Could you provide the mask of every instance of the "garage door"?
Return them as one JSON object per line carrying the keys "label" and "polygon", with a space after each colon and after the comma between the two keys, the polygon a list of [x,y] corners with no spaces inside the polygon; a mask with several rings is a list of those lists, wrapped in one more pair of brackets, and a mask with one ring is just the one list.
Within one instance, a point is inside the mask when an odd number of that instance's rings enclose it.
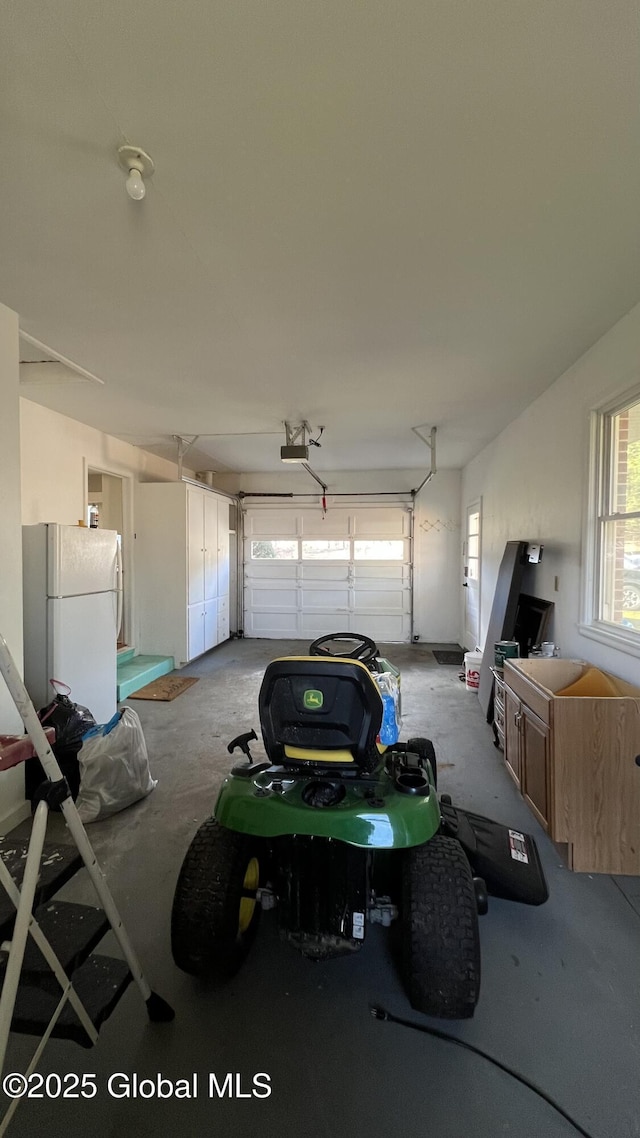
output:
{"label": "garage door", "polygon": [[411,572],[410,511],[403,506],[347,508],[330,508],[323,519],[321,508],[248,507],[244,521],[244,634],[248,637],[310,639],[335,631],[362,633],[382,642],[407,642],[411,632]]}

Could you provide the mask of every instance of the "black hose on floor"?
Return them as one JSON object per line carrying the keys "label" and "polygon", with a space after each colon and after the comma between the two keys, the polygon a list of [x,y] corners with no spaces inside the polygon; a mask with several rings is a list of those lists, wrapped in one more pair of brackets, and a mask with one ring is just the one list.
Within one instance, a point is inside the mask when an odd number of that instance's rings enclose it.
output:
{"label": "black hose on floor", "polygon": [[434,1037],[459,1046],[480,1056],[528,1088],[541,1098],[563,1117],[584,1138],[595,1138],[587,1131],[560,1106],[548,1093],[521,1074],[473,1044],[436,1028],[399,1017],[376,1005],[370,1005],[370,1013],[374,1019],[394,1023],[430,1035]]}

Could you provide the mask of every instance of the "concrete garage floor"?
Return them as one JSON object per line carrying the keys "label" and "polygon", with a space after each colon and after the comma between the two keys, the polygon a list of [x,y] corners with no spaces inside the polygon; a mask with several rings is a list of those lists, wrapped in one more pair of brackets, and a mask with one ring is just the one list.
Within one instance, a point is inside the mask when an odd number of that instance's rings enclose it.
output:
{"label": "concrete garage floor", "polygon": [[[540,910],[493,900],[481,924],[484,984],[474,1020],[448,1024],[412,1014],[395,970],[385,930],[373,928],[359,956],[320,964],[309,963],[279,942],[273,914],[264,914],[258,939],[243,970],[227,989],[216,993],[175,969],[170,955],[169,916],[177,872],[192,835],[211,810],[229,761],[225,743],[241,730],[258,727],[257,694],[265,665],[273,656],[301,651],[301,643],[233,640],[184,670],[201,680],[172,703],[132,701],[143,722],[157,788],[144,802],[89,830],[130,933],[154,987],[176,1007],[176,1020],[171,1025],[149,1025],[136,989],[131,987],[91,1051],[55,1039],[49,1044],[40,1067],[43,1072],[95,1072],[99,1092],[92,1101],[25,1101],[16,1115],[10,1135],[96,1136],[225,1135],[232,1138],[296,1136],[382,1138],[401,1130],[404,1138],[436,1134],[441,1138],[568,1138],[577,1131],[530,1091],[479,1057],[427,1035],[371,1019],[368,1004],[375,1002],[402,1016],[438,1026],[483,1048],[545,1089],[595,1138],[631,1138],[640,1134],[640,889],[638,880],[570,874],[526,808],[505,770],[476,698],[459,682],[457,667],[437,665],[426,645],[388,646],[385,653],[403,669],[404,736],[431,736],[439,759],[440,789],[460,804],[536,834],[550,887],[551,899]],[[115,1099],[108,1094],[107,1080],[114,1072],[181,1079],[200,1074],[197,1099]],[[248,1093],[255,1072],[271,1075],[270,1098],[209,1099],[208,1074],[240,1073],[242,1093]],[[24,1070],[33,1041],[13,1036],[6,1070]],[[80,875],[63,893],[70,899],[93,900]]]}

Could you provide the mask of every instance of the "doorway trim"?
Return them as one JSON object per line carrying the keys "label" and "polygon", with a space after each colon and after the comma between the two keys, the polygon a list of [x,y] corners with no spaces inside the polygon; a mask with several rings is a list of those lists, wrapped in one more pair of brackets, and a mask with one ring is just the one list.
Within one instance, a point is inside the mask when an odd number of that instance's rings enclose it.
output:
{"label": "doorway trim", "polygon": [[[462,645],[471,652],[479,644],[481,627],[481,580],[482,558],[482,496],[467,504],[464,517],[465,523],[462,553],[463,591],[462,616]],[[474,551],[469,553],[470,546],[474,546]],[[477,524],[473,521],[477,514]]]}
{"label": "doorway trim", "polygon": [[135,647],[136,640],[135,631],[135,612],[134,543],[135,539],[134,524],[134,475],[128,470],[105,466],[98,462],[91,460],[85,455],[83,459],[83,516],[85,516],[89,499],[89,472],[96,473],[116,478],[121,482],[122,487],[123,575],[125,583],[123,595],[123,617],[122,626],[128,648]]}

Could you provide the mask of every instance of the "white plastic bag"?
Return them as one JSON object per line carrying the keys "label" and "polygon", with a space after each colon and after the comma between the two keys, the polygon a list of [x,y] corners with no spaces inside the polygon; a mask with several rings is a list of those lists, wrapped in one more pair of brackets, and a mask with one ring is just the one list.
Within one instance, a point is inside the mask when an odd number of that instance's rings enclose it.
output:
{"label": "white plastic bag", "polygon": [[147,749],[139,717],[133,709],[125,707],[106,724],[93,728],[84,735],[78,758],[80,769],[80,789],[76,804],[81,820],[86,823],[100,820],[120,811],[149,794],[158,783],[150,776]]}

